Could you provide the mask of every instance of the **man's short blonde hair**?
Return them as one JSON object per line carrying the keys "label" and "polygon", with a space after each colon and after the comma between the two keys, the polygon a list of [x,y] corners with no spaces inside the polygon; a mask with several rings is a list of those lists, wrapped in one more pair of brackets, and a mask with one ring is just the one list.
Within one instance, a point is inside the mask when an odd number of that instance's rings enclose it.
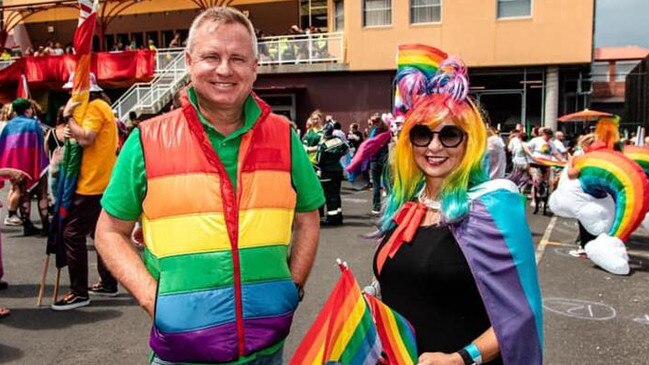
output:
{"label": "man's short blonde hair", "polygon": [[194,45],[197,30],[206,22],[212,22],[219,25],[224,24],[242,24],[248,31],[252,40],[252,47],[254,56],[257,57],[258,53],[257,40],[253,26],[250,20],[245,15],[235,8],[218,6],[210,8],[204,11],[195,18],[190,28],[186,48],[187,52],[191,52]]}

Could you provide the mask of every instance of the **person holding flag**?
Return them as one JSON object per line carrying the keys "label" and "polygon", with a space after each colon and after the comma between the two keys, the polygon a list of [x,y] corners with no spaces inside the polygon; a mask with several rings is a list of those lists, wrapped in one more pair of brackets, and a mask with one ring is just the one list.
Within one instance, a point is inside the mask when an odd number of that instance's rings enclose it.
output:
{"label": "person holding flag", "polygon": [[464,63],[431,46],[402,44],[399,48],[396,86],[395,115],[404,115],[405,121],[391,159],[392,185],[381,221],[380,233],[383,237],[375,254],[374,269],[384,303],[404,316],[415,328],[420,365],[473,364],[542,365],[542,306],[532,238],[526,219],[523,200],[513,182],[501,179],[489,180],[482,163],[487,139],[485,124],[479,110],[469,96],[468,76]]}
{"label": "person holding flag", "polygon": [[[71,90],[72,96],[64,108],[63,115],[67,122],[65,132],[66,142],[63,160],[68,163],[62,169],[66,171],[62,179],[72,181],[62,181],[58,192],[66,196],[57,196],[57,203],[60,225],[55,226],[65,246],[66,258],[70,280],[70,291],[50,307],[54,310],[62,311],[90,305],[88,293],[106,296],[117,296],[117,283],[105,266],[99,254],[97,255],[98,269],[101,281],[89,288],[88,283],[88,251],[86,245],[86,236],[94,237],[95,228],[101,209],[100,201],[109,180],[116,158],[118,137],[116,124],[110,105],[104,100],[102,90],[98,85],[94,74],[90,73],[90,55],[92,35],[96,18],[96,3],[80,1],[81,14],[79,26],[75,34],[75,48],[77,52],[77,65],[75,71],[62,89]],[[72,154],[78,157],[74,160],[68,157]],[[57,268],[62,264],[57,256]]]}

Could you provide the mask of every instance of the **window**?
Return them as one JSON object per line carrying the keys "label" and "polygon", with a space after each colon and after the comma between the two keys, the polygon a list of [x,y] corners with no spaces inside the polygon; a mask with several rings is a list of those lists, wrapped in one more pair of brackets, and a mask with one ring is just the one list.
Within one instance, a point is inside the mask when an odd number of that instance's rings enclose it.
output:
{"label": "window", "polygon": [[617,62],[616,63],[616,72],[615,81],[622,82],[626,81],[626,76],[637,66],[640,61],[619,61]]}
{"label": "window", "polygon": [[497,0],[497,18],[523,17],[527,17],[531,16],[531,0]]}
{"label": "window", "polygon": [[305,30],[312,27],[323,29],[327,29],[327,0],[300,0],[301,25],[300,23],[301,29]]}
{"label": "window", "polygon": [[425,23],[432,23],[441,22],[441,0],[410,0],[410,24]]}
{"label": "window", "polygon": [[391,17],[392,13],[391,0],[363,0],[363,24],[365,27],[391,25],[392,21]]}
{"label": "window", "polygon": [[609,66],[608,62],[598,62],[592,64],[591,74],[593,82],[609,82]]}
{"label": "window", "polygon": [[336,0],[334,3],[334,31],[338,32],[340,31],[344,31],[344,4],[343,0]]}

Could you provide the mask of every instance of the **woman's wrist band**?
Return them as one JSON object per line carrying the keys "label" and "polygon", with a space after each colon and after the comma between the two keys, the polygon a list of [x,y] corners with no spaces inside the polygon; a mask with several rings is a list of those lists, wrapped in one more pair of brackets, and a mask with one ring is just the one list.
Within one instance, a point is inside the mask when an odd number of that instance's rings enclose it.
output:
{"label": "woman's wrist band", "polygon": [[465,365],[478,365],[482,364],[482,358],[481,353],[477,346],[473,343],[469,344],[462,349],[457,352],[463,359]]}

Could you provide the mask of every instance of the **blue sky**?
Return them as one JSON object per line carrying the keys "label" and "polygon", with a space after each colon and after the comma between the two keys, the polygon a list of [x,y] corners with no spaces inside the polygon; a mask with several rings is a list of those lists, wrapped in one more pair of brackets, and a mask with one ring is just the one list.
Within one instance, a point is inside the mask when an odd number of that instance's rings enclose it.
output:
{"label": "blue sky", "polygon": [[621,46],[628,45],[637,45],[649,48],[649,0],[596,0],[595,47]]}

